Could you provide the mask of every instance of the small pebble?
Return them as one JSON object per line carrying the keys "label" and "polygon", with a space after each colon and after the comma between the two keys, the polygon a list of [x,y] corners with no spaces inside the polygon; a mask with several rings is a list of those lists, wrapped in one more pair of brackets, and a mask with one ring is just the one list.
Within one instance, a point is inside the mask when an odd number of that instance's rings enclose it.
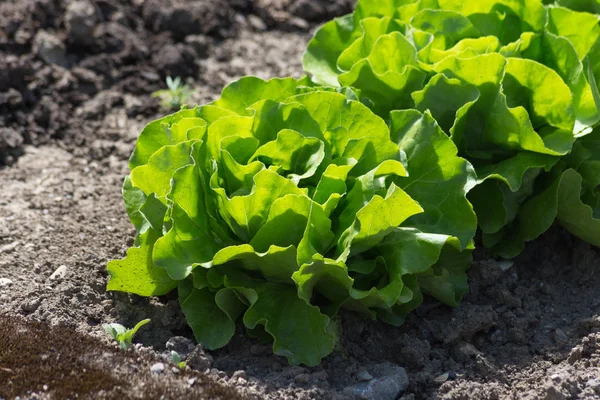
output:
{"label": "small pebble", "polygon": [[13,281],[7,278],[0,278],[0,288],[11,285],[13,282]]}
{"label": "small pebble", "polygon": [[434,381],[438,383],[443,383],[447,381],[450,381],[455,380],[458,378],[458,374],[454,371],[449,371],[434,378]]}
{"label": "small pebble", "polygon": [[66,265],[61,265],[50,275],[49,280],[55,280],[62,279],[66,276],[68,269]]}
{"label": "small pebble", "polygon": [[595,379],[591,379],[586,382],[586,386],[595,389],[600,389],[600,379],[598,378],[593,378]]}
{"label": "small pebble", "polygon": [[513,261],[505,260],[507,261],[503,261],[497,262],[498,267],[503,271],[506,271],[511,268],[514,264],[514,262]]}
{"label": "small pebble", "polygon": [[404,368],[387,363],[375,365],[370,367],[371,372],[374,377],[372,380],[360,382],[344,388],[342,394],[348,397],[362,400],[394,400],[400,397],[404,391],[409,387],[409,378]]}
{"label": "small pebble", "polygon": [[26,301],[23,303],[21,305],[22,310],[27,313],[32,313],[36,311],[40,305],[41,303],[40,299],[35,298]]}
{"label": "small pebble", "polygon": [[265,31],[267,28],[267,26],[264,21],[257,16],[252,14],[247,17],[249,23],[252,27],[255,30],[259,32]]}
{"label": "small pebble", "polygon": [[39,29],[34,38],[32,46],[33,53],[48,63],[62,66],[66,66],[67,62],[66,53],[66,46],[58,37],[44,30]]}
{"label": "small pebble", "polygon": [[372,379],[373,379],[373,377],[367,370],[363,369],[357,373],[357,377],[356,375],[358,381],[368,381]]}
{"label": "small pebble", "polygon": [[232,379],[237,379],[241,378],[245,380],[247,380],[247,375],[245,371],[243,370],[237,370],[239,371],[235,371],[232,375]]}
{"label": "small pebble", "polygon": [[157,374],[163,373],[165,368],[164,364],[159,362],[160,363],[155,363],[151,368],[151,372]]}
{"label": "small pebble", "polygon": [[8,253],[12,252],[18,245],[19,243],[20,242],[16,241],[2,246],[0,246],[0,253],[4,253],[2,252]]}
{"label": "small pebble", "polygon": [[445,373],[440,375],[433,379],[437,383],[442,383],[446,382],[449,378],[449,373]]}

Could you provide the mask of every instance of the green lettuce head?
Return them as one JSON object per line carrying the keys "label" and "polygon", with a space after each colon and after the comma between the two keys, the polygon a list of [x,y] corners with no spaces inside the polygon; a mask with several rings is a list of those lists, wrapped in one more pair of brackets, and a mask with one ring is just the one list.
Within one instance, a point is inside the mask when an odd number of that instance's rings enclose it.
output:
{"label": "green lettuce head", "polygon": [[353,100],[353,91],[320,90],[290,78],[265,81],[248,76],[228,86],[216,102],[192,109],[185,109],[149,124],[140,135],[130,160],[131,174],[125,179],[123,194],[130,219],[137,229],[136,242],[123,260],[110,261],[108,289],[148,296],[165,294],[177,288],[182,309],[198,341],[211,350],[226,345],[234,334],[236,321],[241,319],[250,334],[274,339],[273,350],[295,364],[317,365],[336,345],[334,317],[341,307],[397,325],[422,301],[422,292],[454,307],[467,289],[465,272],[470,263],[476,219],[466,194],[476,183],[474,170],[468,162],[457,156],[457,148],[429,114],[413,110],[392,112],[389,125],[360,102]]}
{"label": "green lettuce head", "polygon": [[[478,175],[478,184],[469,195],[477,214],[485,245],[504,257],[512,257],[521,252],[526,241],[532,240],[548,229],[557,218],[570,231],[594,243],[600,241],[599,221],[583,222],[580,213],[560,203],[566,198],[559,192],[566,179],[576,186],[571,176],[581,176],[576,167],[565,177],[567,165],[563,159],[580,139],[590,134],[599,121],[600,29],[598,16],[584,11],[596,11],[591,1],[559,1],[557,5],[545,5],[539,0],[359,0],[354,13],[325,24],[311,40],[302,62],[315,83],[337,87],[352,87],[372,110],[385,119],[395,110],[414,109],[431,114],[456,145],[460,154],[472,163]],[[576,193],[569,205],[582,201],[593,208],[585,190]],[[594,185],[583,176],[584,188]]]}

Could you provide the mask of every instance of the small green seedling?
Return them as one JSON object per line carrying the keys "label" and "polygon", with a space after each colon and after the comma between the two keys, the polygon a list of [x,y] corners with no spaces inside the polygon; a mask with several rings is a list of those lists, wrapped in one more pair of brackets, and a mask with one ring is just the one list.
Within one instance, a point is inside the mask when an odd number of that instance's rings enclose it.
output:
{"label": "small green seedling", "polygon": [[180,77],[173,78],[169,76],[166,79],[167,89],[159,90],[153,93],[152,94],[152,98],[161,98],[161,105],[163,108],[168,110],[173,109],[179,109],[183,105],[187,104],[193,92],[189,85],[183,84]]}
{"label": "small green seedling", "polygon": [[177,365],[179,369],[183,369],[186,367],[187,363],[186,361],[182,361],[179,353],[175,351],[171,351],[172,361]]}
{"label": "small green seedling", "polygon": [[134,328],[128,329],[122,325],[117,323],[103,324],[103,329],[118,342],[120,347],[125,350],[131,346],[132,342],[134,336],[141,327],[150,322],[150,319],[144,319],[136,324]]}

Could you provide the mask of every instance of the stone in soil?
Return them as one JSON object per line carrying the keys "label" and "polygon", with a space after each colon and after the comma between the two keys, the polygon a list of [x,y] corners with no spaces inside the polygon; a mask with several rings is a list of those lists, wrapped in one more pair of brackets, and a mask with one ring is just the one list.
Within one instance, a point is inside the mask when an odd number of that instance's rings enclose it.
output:
{"label": "stone in soil", "polygon": [[45,61],[50,64],[54,64],[65,67],[67,66],[66,47],[64,43],[56,36],[44,30],[39,30],[35,36],[33,44],[33,53]]}
{"label": "stone in soil", "polygon": [[52,273],[48,279],[51,281],[64,279],[68,272],[68,267],[65,265],[61,265]]}
{"label": "stone in soil", "polygon": [[7,287],[11,285],[13,281],[11,279],[5,278],[0,278],[0,288]]}
{"label": "stone in soil", "polygon": [[362,400],[395,400],[409,387],[409,379],[405,369],[401,367],[387,363],[371,366],[371,372],[376,377],[370,380],[357,383],[344,389],[343,394]]}
{"label": "stone in soil", "polygon": [[159,362],[152,365],[150,369],[152,373],[157,374],[163,373],[165,369],[165,367],[164,363]]}

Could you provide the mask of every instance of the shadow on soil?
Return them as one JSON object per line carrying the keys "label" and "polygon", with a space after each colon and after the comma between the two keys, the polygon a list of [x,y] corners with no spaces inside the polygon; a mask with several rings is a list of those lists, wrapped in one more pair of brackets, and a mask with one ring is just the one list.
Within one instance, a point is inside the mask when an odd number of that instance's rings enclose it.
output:
{"label": "shadow on soil", "polygon": [[[35,393],[46,393],[53,398],[70,398],[94,394],[94,398],[172,398],[186,393],[194,398],[225,399],[241,399],[237,393],[195,373],[180,373],[183,379],[187,384],[187,378],[195,377],[195,390],[184,391],[176,385],[166,385],[158,379],[147,379],[151,369],[145,366],[138,368],[134,365],[147,364],[150,360],[140,360],[140,354],[126,353],[107,346],[88,336],[84,336],[66,328],[51,328],[44,324],[36,322],[26,322],[19,318],[0,315],[0,394],[0,398],[8,399]],[[136,387],[140,378],[146,378],[146,386]]]}

